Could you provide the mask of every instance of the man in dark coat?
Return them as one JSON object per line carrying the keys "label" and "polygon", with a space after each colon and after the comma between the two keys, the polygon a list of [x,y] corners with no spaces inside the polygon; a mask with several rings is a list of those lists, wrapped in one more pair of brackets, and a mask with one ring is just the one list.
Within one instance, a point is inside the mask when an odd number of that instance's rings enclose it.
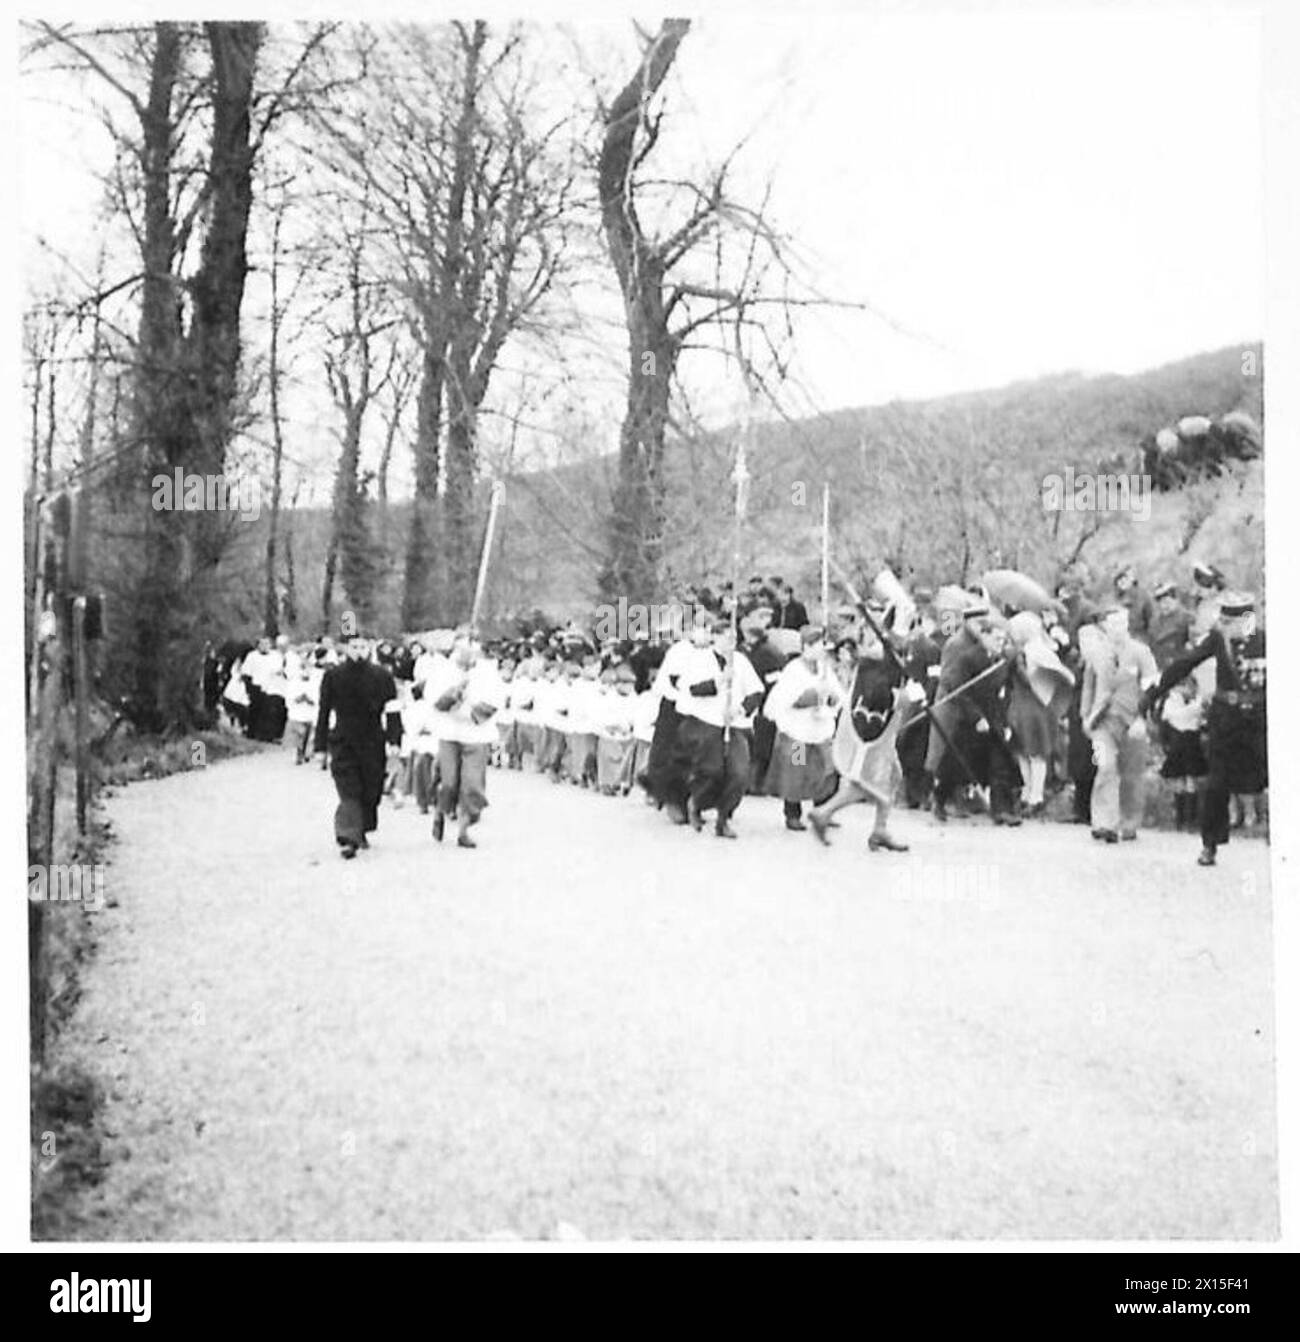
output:
{"label": "man in dark coat", "polygon": [[377,813],[385,778],[385,741],[395,752],[403,736],[400,713],[386,710],[396,701],[396,686],[391,672],[369,661],[370,645],[365,638],[353,635],[348,638],[346,660],[326,671],[321,681],[318,717],[315,732],[315,749],[322,752],[328,749],[331,771],[340,801],[335,814],[335,837],[344,858],[353,858],[359,848],[369,847],[366,836],[377,828]]}
{"label": "man in dark coat", "polygon": [[800,630],[810,623],[805,605],[796,599],[789,583],[781,582],[778,588],[778,610],[775,622],[778,628]]}
{"label": "man in dark coat", "polygon": [[[961,761],[949,746],[950,741],[970,764],[970,747],[980,744],[975,735],[989,732],[987,709],[991,707],[992,687],[986,682],[935,709],[932,714],[932,727],[925,766],[933,778],[933,813],[936,820],[944,823],[948,818],[948,805],[955,790],[964,783],[977,783],[980,779],[968,777]],[[991,629],[987,605],[973,604],[962,611],[962,627],[943,644],[936,700],[952,694],[993,664],[982,637]]]}
{"label": "man in dark coat", "polygon": [[1191,635],[1192,617],[1179,600],[1177,589],[1171,583],[1163,583],[1155,589],[1155,614],[1149,629],[1149,644],[1161,672],[1177,657],[1187,650]]}
{"label": "man in dark coat", "polygon": [[[924,691],[926,705],[934,703],[940,670],[941,648],[933,618],[927,613],[908,637],[902,659],[905,677],[916,682]],[[899,734],[897,752],[903,773],[904,793],[907,806],[912,809],[924,807],[929,799],[932,781],[925,767],[931,733],[927,719]],[[903,722],[910,722],[920,705],[904,711]]]}
{"label": "man in dark coat", "polygon": [[1207,776],[1201,814],[1202,851],[1197,860],[1203,866],[1215,865],[1217,848],[1229,841],[1229,795],[1261,793],[1268,785],[1266,702],[1266,655],[1264,635],[1255,629],[1254,596],[1241,593],[1225,593],[1221,601],[1219,620],[1200,643],[1167,666],[1156,685],[1144,696],[1143,707],[1147,711],[1203,661],[1214,658],[1217,685],[1207,718]]}
{"label": "man in dark coat", "polygon": [[1153,601],[1139,586],[1135,571],[1131,565],[1126,565],[1116,575],[1114,582],[1116,599],[1129,610],[1129,629],[1132,636],[1149,645],[1151,636],[1151,627],[1155,617],[1155,607]]}
{"label": "man in dark coat", "polygon": [[[771,610],[765,606],[758,606],[742,620],[741,628],[744,641],[743,652],[755,670],[763,687],[765,697],[789,659],[775,647],[768,637],[767,631],[771,621]],[[751,757],[751,769],[748,792],[761,796],[775,738],[775,725],[762,714],[761,709],[754,718]]]}

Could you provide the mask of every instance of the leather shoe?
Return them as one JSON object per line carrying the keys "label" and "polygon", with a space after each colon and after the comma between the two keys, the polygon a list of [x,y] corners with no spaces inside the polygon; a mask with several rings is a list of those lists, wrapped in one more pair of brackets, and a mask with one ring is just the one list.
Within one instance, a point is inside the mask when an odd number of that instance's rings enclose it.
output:
{"label": "leather shoe", "polygon": [[1216,849],[1208,846],[1203,848],[1197,859],[1198,865],[1205,866],[1211,866],[1216,865]]}
{"label": "leather shoe", "polygon": [[347,843],[340,846],[340,850],[341,856],[345,859],[350,859],[355,858],[357,850],[356,846],[350,843]]}
{"label": "leather shoe", "polygon": [[1119,836],[1114,830],[1106,829],[1093,829],[1091,832],[1093,838],[1110,844],[1119,843]]}
{"label": "leather shoe", "polygon": [[905,852],[910,850],[908,845],[896,840],[887,833],[880,834],[874,833],[869,837],[868,844],[869,851],[885,850],[895,852]]}
{"label": "leather shoe", "polygon": [[785,821],[786,828],[792,831],[802,832],[808,828],[802,819],[798,817],[787,817]]}
{"label": "leather shoe", "polygon": [[714,832],[717,837],[732,839],[736,839],[738,836],[727,821],[723,820],[715,824]]}

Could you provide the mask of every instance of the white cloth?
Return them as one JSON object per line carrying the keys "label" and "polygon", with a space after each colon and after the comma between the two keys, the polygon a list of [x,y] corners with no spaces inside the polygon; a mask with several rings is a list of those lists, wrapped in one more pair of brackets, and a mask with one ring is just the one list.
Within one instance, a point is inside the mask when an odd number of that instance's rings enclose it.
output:
{"label": "white cloth", "polygon": [[661,699],[651,688],[635,695],[635,705],[633,715],[633,728],[636,739],[649,744],[653,739],[654,729]]}
{"label": "white cloth", "polygon": [[538,682],[533,676],[517,674],[510,687],[510,710],[516,722],[521,725],[534,725],[537,719],[535,706]]}
{"label": "white cloth", "polygon": [[1164,721],[1177,731],[1190,732],[1198,731],[1204,724],[1206,713],[1205,703],[1201,698],[1184,699],[1179,693],[1172,693],[1165,699],[1161,714]]}
{"label": "white cloth", "polygon": [[516,689],[516,682],[513,678],[510,682],[502,681],[502,703],[494,719],[497,726],[512,726],[516,720],[516,712],[514,704]]}
{"label": "white cloth", "polygon": [[544,683],[544,692],[538,719],[544,727],[563,732],[568,730],[569,713],[572,695],[572,685],[566,678]]}
{"label": "white cloth", "polygon": [[413,667],[413,684],[425,684],[432,678],[441,673],[442,669],[449,666],[449,659],[444,655],[435,651],[424,651],[416,660]]}
{"label": "white cloth", "polygon": [[409,738],[411,749],[414,753],[432,755],[436,753],[438,745],[436,726],[436,714],[431,702],[425,693],[420,699],[413,699],[403,714],[404,738]]}
{"label": "white cloth", "polygon": [[652,689],[658,697],[676,704],[681,690],[681,670],[692,654],[698,650],[689,640],[681,639],[671,645],[658,669]]}
{"label": "white cloth", "polygon": [[574,682],[570,688],[568,717],[564,730],[571,733],[595,733],[600,731],[602,703],[602,687],[598,681],[583,678]]}
{"label": "white cloth", "polygon": [[[730,674],[719,662],[717,654],[711,649],[692,649],[693,656],[684,662],[679,684],[678,711],[713,726],[724,727],[729,720],[731,725],[743,728],[752,726],[754,714],[745,712],[742,705],[745,698],[763,692],[763,686],[749,659],[742,653],[735,653]],[[691,693],[691,685],[710,680],[714,682],[716,693],[709,697]]]}
{"label": "white cloth", "polygon": [[314,724],[317,717],[319,698],[319,690],[322,674],[314,669],[287,682],[286,697],[289,722]]}
{"label": "white cloth", "polygon": [[[475,708],[490,707],[499,711],[505,696],[505,686],[491,661],[478,660],[465,672],[448,663],[448,679],[440,683],[432,700],[435,728],[439,740],[458,742],[462,744],[495,744],[498,738],[495,712],[482,721],[474,721]],[[438,710],[437,701],[453,689],[460,691],[459,701],[450,710]],[[427,685],[424,692],[427,696],[433,687]]]}
{"label": "white cloth", "polygon": [[283,660],[279,653],[272,651],[262,652],[254,648],[245,656],[242,666],[242,674],[251,679],[253,683],[265,693],[282,693],[282,690],[273,690],[269,687],[283,674]]}
{"label": "white cloth", "polygon": [[[769,694],[764,711],[780,732],[794,741],[806,744],[821,744],[830,741],[834,735],[837,711],[844,698],[843,692],[823,660],[819,669],[814,671],[799,657],[786,665]],[[809,689],[817,693],[817,703],[811,707],[795,708],[794,703]]]}
{"label": "white cloth", "polygon": [[622,739],[628,739],[633,733],[636,706],[636,698],[630,694],[625,695],[610,687],[602,687],[598,722],[600,735]]}
{"label": "white cloth", "polygon": [[232,667],[230,678],[223,693],[223,698],[233,704],[246,707],[249,703],[247,690],[243,680],[242,663],[237,661]]}

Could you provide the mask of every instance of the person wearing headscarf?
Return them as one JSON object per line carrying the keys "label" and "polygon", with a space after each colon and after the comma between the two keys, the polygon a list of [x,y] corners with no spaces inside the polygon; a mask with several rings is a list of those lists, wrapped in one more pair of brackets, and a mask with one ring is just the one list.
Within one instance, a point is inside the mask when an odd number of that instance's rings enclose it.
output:
{"label": "person wearing headscarf", "polygon": [[1013,745],[1025,783],[1024,801],[1027,816],[1042,816],[1045,806],[1045,793],[1049,764],[1055,752],[1059,721],[1067,708],[1075,677],[1061,660],[1054,642],[1049,638],[1040,616],[1024,610],[1008,621],[1009,649],[1014,661],[1009,684],[1008,724],[1011,728]]}

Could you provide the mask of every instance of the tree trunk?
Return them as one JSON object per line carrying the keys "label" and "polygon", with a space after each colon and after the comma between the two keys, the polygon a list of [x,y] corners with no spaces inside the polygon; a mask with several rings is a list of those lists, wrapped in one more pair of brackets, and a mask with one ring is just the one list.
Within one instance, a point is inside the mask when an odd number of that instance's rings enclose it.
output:
{"label": "tree trunk", "polygon": [[437,491],[440,461],[441,402],[445,373],[442,346],[434,343],[427,334],[417,406],[417,425],[414,452],[415,475],[410,525],[408,532],[402,612],[403,629],[413,631],[429,627],[435,619],[434,554],[438,530],[438,508]]}
{"label": "tree trunk", "polygon": [[293,522],[298,499],[298,486],[296,486],[287,516],[284,535],[285,583],[285,592],[283,606],[284,622],[291,627],[297,627],[298,618],[295,563],[293,545]]}
{"label": "tree trunk", "polygon": [[180,391],[178,369],[182,327],[175,277],[176,243],[171,198],[173,139],[172,103],[181,65],[182,48],[180,30],[174,22],[155,23],[148,103],[142,118],[141,164],[144,196],[142,247],[143,279],[135,391],[136,413],[145,470],[138,475],[139,463],[123,462],[123,483],[128,496],[140,501],[144,516],[143,571],[133,604],[134,638],[128,643],[134,655],[132,686],[136,712],[142,724],[159,729],[171,711],[166,681],[168,648],[175,624],[180,547],[176,518],[153,509],[148,479],[184,461],[179,422]]}
{"label": "tree trunk", "polygon": [[477,555],[475,551],[473,511],[475,464],[475,416],[460,394],[451,394],[447,439],[444,548],[446,559],[446,578],[441,604],[441,621],[446,624],[459,624],[469,619],[476,574]]}
{"label": "tree trunk", "polygon": [[268,377],[272,439],[272,488],[265,557],[264,590],[264,633],[274,639],[280,632],[280,608],[276,583],[277,546],[282,494],[283,426],[280,404],[280,374],[279,351],[282,316],[279,303],[279,245],[282,215],[277,213],[273,229],[270,282],[271,298]]}
{"label": "tree trunk", "polygon": [[[264,30],[259,23],[210,22],[204,26],[214,75],[206,230],[199,265],[187,287],[193,308],[184,338],[176,277],[176,238],[171,199],[174,141],[172,102],[182,57],[181,33],[175,24],[157,23],[149,102],[142,120],[145,203],[144,259],[146,275],[141,322],[138,408],[147,464],[159,470],[177,466],[202,475],[223,475],[241,352],[239,320],[247,273],[246,238],[252,198],[253,147],[251,125],[254,69]],[[218,512],[154,510],[145,480],[145,571],[136,609],[136,698],[145,723],[155,728],[189,726],[198,718],[197,671],[204,642],[211,632],[218,597],[215,572],[224,544],[224,516]]]}
{"label": "tree trunk", "polygon": [[600,579],[603,596],[626,595],[630,601],[652,601],[658,594],[663,554],[664,508],[662,467],[670,385],[678,351],[668,328],[663,289],[664,264],[658,251],[646,238],[635,209],[634,188],[638,131],[647,117],[647,106],[667,76],[690,21],[665,19],[636,72],[607,110],[597,173],[602,226],[624,301],[629,339],[629,380],[625,418],[620,439],[619,474],[614,493],[607,561]]}

